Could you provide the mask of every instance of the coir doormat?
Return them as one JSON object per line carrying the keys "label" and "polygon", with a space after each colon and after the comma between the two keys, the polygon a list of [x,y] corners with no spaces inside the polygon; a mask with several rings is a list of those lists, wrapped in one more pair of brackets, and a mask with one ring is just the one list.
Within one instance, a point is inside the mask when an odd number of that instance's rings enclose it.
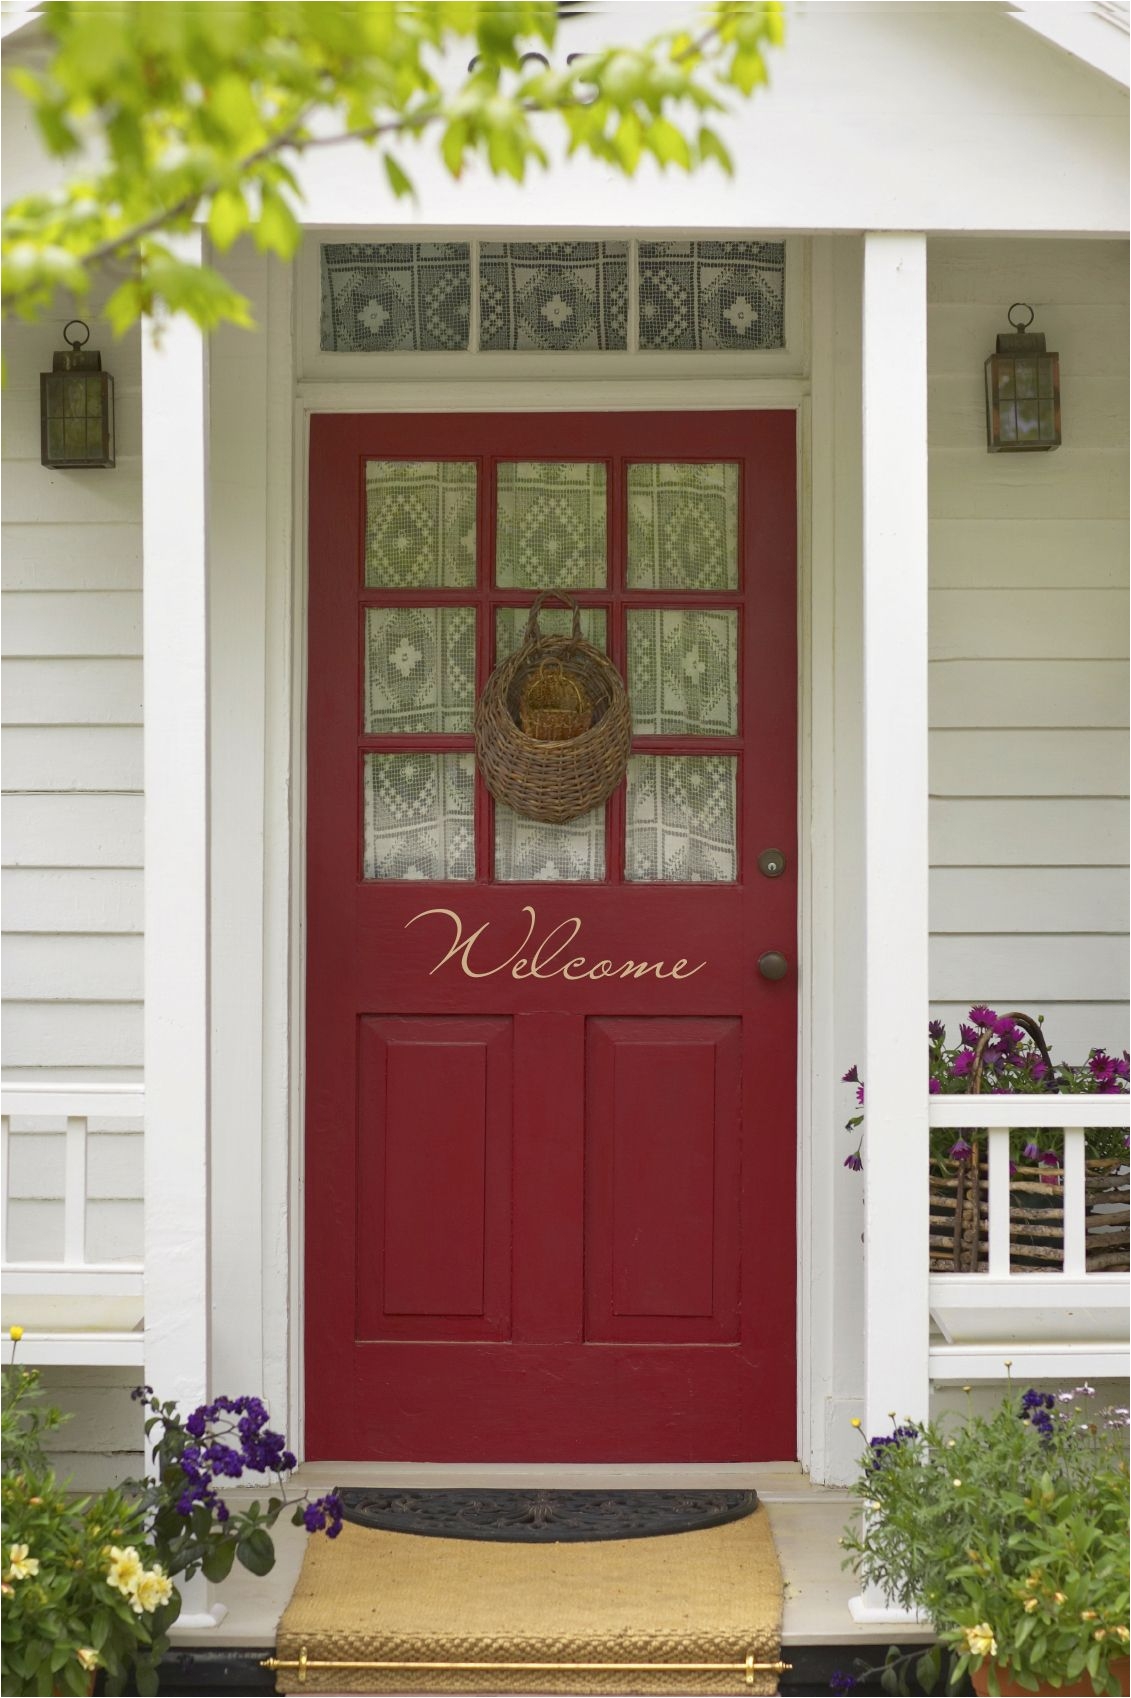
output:
{"label": "coir doormat", "polygon": [[548,1543],[636,1538],[705,1529],[743,1518],[758,1508],[757,1492],[730,1490],[681,1491],[659,1490],[505,1490],[465,1489],[375,1490],[371,1488],[345,1488],[338,1491],[346,1519],[362,1526],[427,1536],[528,1543]]}
{"label": "coir doormat", "polygon": [[[782,1599],[781,1575],[765,1509],[759,1507],[720,1524],[650,1536],[526,1540],[427,1536],[347,1523],[336,1540],[311,1539],[294,1593],[280,1624],[275,1668],[280,1693],[770,1694],[777,1691]],[[530,1514],[543,1494],[514,1493],[510,1519],[517,1521],[520,1498]],[[473,1493],[480,1503],[502,1494]],[[603,1502],[634,1495],[604,1493]]]}

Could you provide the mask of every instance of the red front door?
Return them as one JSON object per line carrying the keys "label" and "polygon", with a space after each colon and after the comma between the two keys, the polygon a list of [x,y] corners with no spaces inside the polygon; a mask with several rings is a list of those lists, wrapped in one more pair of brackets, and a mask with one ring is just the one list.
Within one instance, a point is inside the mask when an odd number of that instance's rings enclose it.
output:
{"label": "red front door", "polygon": [[[794,415],[764,413],[315,417],[311,437],[306,1188],[306,1454],[314,1459],[707,1461],[794,1456],[795,727]],[[496,660],[516,643],[536,590],[566,588],[628,681],[635,727],[629,775],[604,809],[562,828],[537,825],[493,804],[474,767],[473,704]],[[768,982],[757,959],[773,949],[789,958],[788,977]],[[781,877],[759,871],[760,852],[783,853]]]}

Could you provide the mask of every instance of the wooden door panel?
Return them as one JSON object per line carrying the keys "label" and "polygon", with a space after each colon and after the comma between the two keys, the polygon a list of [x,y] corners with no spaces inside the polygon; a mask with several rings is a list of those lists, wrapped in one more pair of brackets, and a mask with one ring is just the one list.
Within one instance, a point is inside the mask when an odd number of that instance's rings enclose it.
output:
{"label": "wooden door panel", "polygon": [[739,1318],[739,1166],[741,1021],[655,1018],[589,1021],[586,1170],[586,1336],[587,1340],[706,1343],[737,1338]]}
{"label": "wooden door panel", "polygon": [[358,1264],[357,1339],[502,1338],[509,1335],[511,1122],[510,1022],[504,1019],[366,1018],[360,1022],[358,1098],[359,1112],[357,1212]]}

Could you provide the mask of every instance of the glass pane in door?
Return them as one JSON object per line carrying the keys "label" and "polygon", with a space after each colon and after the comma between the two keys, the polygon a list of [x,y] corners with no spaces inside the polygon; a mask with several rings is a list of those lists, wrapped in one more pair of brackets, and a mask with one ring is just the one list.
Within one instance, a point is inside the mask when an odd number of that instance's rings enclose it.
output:
{"label": "glass pane in door", "polygon": [[737,875],[736,793],[736,758],[730,756],[634,755],[629,762],[627,784],[626,879],[636,882],[734,882]]}
{"label": "glass pane in door", "polygon": [[652,463],[629,465],[627,476],[628,516],[628,587],[642,589],[728,590],[738,586],[738,467],[730,463]]}
{"label": "glass pane in door", "polygon": [[738,728],[738,618],[736,610],[691,610],[650,608],[628,611],[628,684],[635,732],[639,735],[734,735]]}
{"label": "glass pane in door", "polygon": [[506,462],[497,467],[496,583],[502,587],[583,589],[602,587],[607,581],[606,544],[606,469],[603,463]]}
{"label": "glass pane in door", "polygon": [[364,769],[364,875],[366,879],[467,880],[474,879],[474,756],[470,753],[415,753],[366,754]]}

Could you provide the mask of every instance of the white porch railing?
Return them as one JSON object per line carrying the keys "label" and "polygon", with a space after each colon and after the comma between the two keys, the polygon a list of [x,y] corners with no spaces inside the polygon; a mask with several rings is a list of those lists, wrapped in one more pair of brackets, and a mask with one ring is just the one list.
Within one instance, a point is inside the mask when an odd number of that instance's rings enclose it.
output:
{"label": "white porch railing", "polygon": [[[931,1320],[937,1330],[930,1344],[930,1377],[937,1383],[1003,1378],[1009,1362],[1014,1379],[1126,1377],[1131,1370],[1128,1336],[1128,1306],[1131,1278],[1126,1272],[1087,1272],[1086,1130],[1131,1125],[1131,1102],[1126,1095],[1030,1095],[993,1097],[951,1096],[930,1099],[930,1127],[984,1133],[988,1147],[987,1272],[932,1273],[929,1282]],[[1009,1130],[1040,1128],[1064,1130],[1064,1156],[1059,1179],[1063,1208],[1063,1246],[1059,1271],[1016,1272],[1011,1269]]]}
{"label": "white porch railing", "polygon": [[[144,1125],[144,1091],[142,1085],[83,1083],[71,1086],[25,1084],[0,1090],[0,1110],[3,1145],[3,1199],[5,1244],[9,1243],[9,1164],[11,1139],[34,1134],[38,1122],[53,1130],[65,1122],[62,1259],[6,1259],[3,1266],[5,1326],[17,1321],[25,1327],[18,1358],[27,1365],[144,1365],[143,1264],[133,1260],[94,1262],[87,1255],[88,1178],[87,1169],[89,1121],[111,1119]],[[26,1130],[12,1133],[11,1121],[19,1121]]]}

